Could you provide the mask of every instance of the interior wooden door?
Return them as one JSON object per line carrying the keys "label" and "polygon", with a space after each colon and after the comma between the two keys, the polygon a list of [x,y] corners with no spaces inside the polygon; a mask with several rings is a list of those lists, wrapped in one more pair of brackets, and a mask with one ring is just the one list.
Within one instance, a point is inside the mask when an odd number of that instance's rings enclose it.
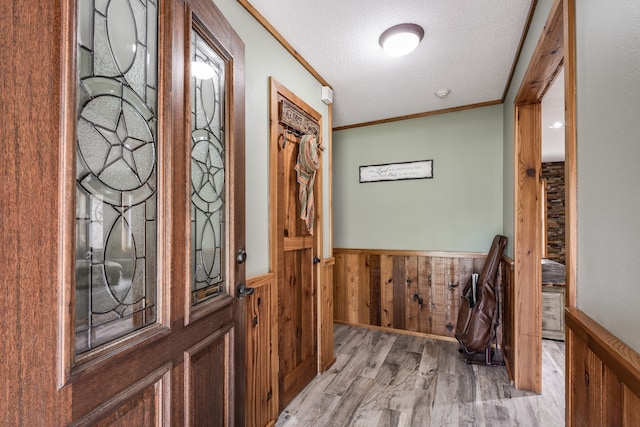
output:
{"label": "interior wooden door", "polygon": [[65,246],[76,248],[66,261],[72,280],[65,284],[68,306],[76,308],[62,314],[65,365],[61,385],[72,389],[71,423],[75,425],[123,425],[227,426],[244,424],[244,344],[246,310],[243,289],[244,277],[244,108],[243,71],[244,45],[211,1],[204,0],[112,0],[108,2],[78,2],[76,19],[76,47],[70,58],[78,58],[78,69],[67,76],[77,89],[76,135],[65,154],[66,169],[73,175],[66,190],[76,203],[74,224],[66,220]]}
{"label": "interior wooden door", "polygon": [[[275,254],[278,302],[279,403],[281,411],[318,373],[317,346],[317,330],[316,279],[319,266],[318,235],[322,232],[316,220],[310,232],[306,222],[301,219],[301,203],[296,168],[303,131],[295,129],[278,119],[274,120],[273,114],[282,115],[283,100],[299,111],[303,121],[306,119],[315,122],[319,132],[320,115],[292,93],[272,80],[272,165],[276,167],[277,174],[275,182],[277,226],[275,240]],[[313,187],[316,204],[321,190],[317,175]],[[317,172],[321,173],[321,165]]]}

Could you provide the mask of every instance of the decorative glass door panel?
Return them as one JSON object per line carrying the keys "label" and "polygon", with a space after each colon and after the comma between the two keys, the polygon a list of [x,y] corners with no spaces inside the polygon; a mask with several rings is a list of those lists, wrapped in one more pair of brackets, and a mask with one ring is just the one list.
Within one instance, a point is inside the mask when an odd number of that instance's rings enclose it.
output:
{"label": "decorative glass door panel", "polygon": [[191,201],[192,289],[192,306],[207,300],[229,292],[225,287],[224,267],[225,217],[225,121],[225,62],[210,45],[196,30],[192,28],[191,35],[191,179],[192,184]]}
{"label": "decorative glass door panel", "polygon": [[78,355],[156,322],[156,297],[157,161],[157,26],[158,19],[156,0],[96,0],[78,2],[78,86],[76,160],[76,283],[75,347]]}

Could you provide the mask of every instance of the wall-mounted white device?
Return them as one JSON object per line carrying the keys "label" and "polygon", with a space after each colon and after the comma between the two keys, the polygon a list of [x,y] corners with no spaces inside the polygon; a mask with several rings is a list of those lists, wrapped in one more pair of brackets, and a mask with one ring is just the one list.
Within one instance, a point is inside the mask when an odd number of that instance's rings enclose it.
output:
{"label": "wall-mounted white device", "polygon": [[327,105],[328,105],[332,104],[333,100],[333,91],[330,87],[326,86],[323,86],[322,89],[321,96],[321,100]]}

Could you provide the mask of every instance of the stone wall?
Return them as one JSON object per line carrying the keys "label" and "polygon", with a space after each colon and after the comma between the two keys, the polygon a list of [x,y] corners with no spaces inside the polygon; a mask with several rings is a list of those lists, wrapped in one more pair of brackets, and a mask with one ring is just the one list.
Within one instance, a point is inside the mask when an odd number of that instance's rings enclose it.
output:
{"label": "stone wall", "polygon": [[564,170],[564,162],[550,162],[542,164],[542,178],[546,180],[547,207],[547,258],[561,263],[565,265],[565,193]]}

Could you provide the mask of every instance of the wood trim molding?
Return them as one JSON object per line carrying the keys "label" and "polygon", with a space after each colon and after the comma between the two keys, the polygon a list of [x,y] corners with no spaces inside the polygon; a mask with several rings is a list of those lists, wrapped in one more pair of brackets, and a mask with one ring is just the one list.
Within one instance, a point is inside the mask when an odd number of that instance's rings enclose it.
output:
{"label": "wood trim molding", "polygon": [[412,119],[425,117],[442,114],[489,106],[502,104],[504,100],[500,99],[498,100],[490,101],[445,109],[425,112],[419,113],[372,121],[337,127],[333,128],[333,132],[338,131],[387,123]]}
{"label": "wood trim molding", "polygon": [[541,346],[539,340],[541,333],[541,297],[539,289],[540,274],[539,221],[539,181],[541,134],[540,101],[563,64],[570,80],[565,81],[565,116],[567,127],[573,128],[566,137],[565,148],[567,155],[566,163],[567,234],[568,238],[567,259],[568,270],[567,279],[568,305],[575,305],[575,252],[569,246],[575,247],[575,182],[575,90],[575,62],[571,51],[565,61],[565,39],[572,47],[574,38],[572,24],[574,11],[573,0],[555,0],[522,81],[515,100],[514,165],[514,256],[515,266],[514,275],[513,310],[518,310],[514,320],[513,331],[514,355],[512,363],[515,387],[539,392],[541,388]]}
{"label": "wood trim molding", "polygon": [[335,258],[336,257],[330,257],[322,260],[323,266],[323,267],[334,266],[336,261]]}
{"label": "wood trim molding", "polygon": [[296,60],[320,82],[324,86],[332,87],[296,50],[268,21],[265,17],[261,15],[253,5],[252,6],[248,0],[236,0],[242,6],[287,50]]}
{"label": "wood trim molding", "polygon": [[[333,142],[332,138],[333,134],[331,130],[326,137],[326,141],[328,149],[327,162],[328,160],[328,209],[327,216],[328,238],[329,257],[333,257]],[[329,129],[331,129],[333,121],[332,122],[333,112],[333,104],[328,105],[328,123]]]}
{"label": "wood trim molding", "polygon": [[546,91],[561,67],[563,62],[563,44],[564,40],[563,23],[563,8],[562,0],[556,0],[553,5],[545,24],[544,28],[534,52],[528,68],[522,81],[523,82],[516,96],[515,104],[527,104],[540,102]]}
{"label": "wood trim molding", "polygon": [[381,254],[395,256],[417,256],[436,257],[459,258],[486,258],[487,253],[475,252],[458,252],[436,251],[403,250],[372,249],[335,248],[334,247],[334,252],[350,254]]}
{"label": "wood trim molding", "polygon": [[275,283],[275,275],[273,272],[269,272],[262,275],[252,277],[247,279],[246,286],[250,288],[256,288],[265,286],[271,284]]}
{"label": "wood trim molding", "polygon": [[574,308],[566,308],[566,326],[581,339],[606,366],[634,393],[640,396],[640,354],[635,351],[621,341],[610,332],[582,311]]}
{"label": "wood trim molding", "polygon": [[347,322],[338,320],[334,320],[335,324],[349,325],[369,329],[406,335],[422,337],[435,340],[453,342],[458,342],[455,338],[438,335],[430,334],[419,332],[380,326],[364,324]]}
{"label": "wood trim molding", "polygon": [[577,142],[576,125],[577,121],[576,92],[576,66],[575,13],[575,0],[563,0],[564,51],[565,107],[565,230],[566,276],[567,290],[566,306],[576,308],[577,268]]}

